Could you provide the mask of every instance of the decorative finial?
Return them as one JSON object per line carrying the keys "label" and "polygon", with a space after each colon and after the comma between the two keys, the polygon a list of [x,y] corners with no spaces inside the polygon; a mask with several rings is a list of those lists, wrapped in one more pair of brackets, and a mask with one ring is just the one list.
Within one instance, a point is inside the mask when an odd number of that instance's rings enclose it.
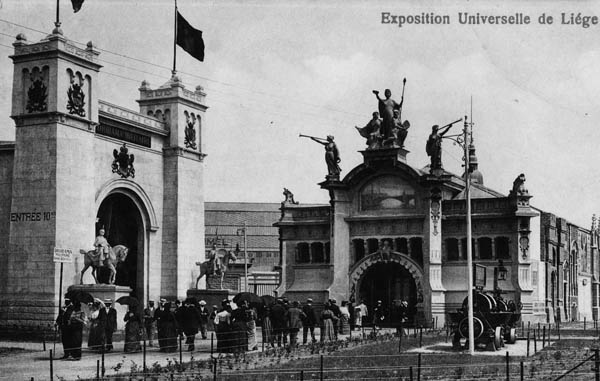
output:
{"label": "decorative finial", "polygon": [[23,42],[27,41],[26,35],[23,33],[19,33],[18,35],[17,33],[16,40],[19,42]]}
{"label": "decorative finial", "polygon": [[56,22],[55,23],[55,27],[52,32],[53,35],[63,35],[63,32],[61,28],[60,29],[61,24],[62,23],[58,21]]}

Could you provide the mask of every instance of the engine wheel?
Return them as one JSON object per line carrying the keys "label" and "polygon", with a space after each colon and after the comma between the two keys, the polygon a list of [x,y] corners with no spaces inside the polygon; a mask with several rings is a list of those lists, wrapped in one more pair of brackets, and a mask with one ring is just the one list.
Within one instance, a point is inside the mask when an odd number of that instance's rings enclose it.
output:
{"label": "engine wheel", "polygon": [[[473,319],[474,335],[474,339],[478,339],[482,334],[484,330],[484,327],[482,322],[479,318],[475,317]],[[463,318],[459,324],[458,330],[461,336],[468,339],[468,317],[464,318]]]}
{"label": "engine wheel", "polygon": [[502,331],[502,327],[499,326],[495,328],[494,336],[494,340],[493,340],[496,350],[501,348],[503,345],[504,344]]}

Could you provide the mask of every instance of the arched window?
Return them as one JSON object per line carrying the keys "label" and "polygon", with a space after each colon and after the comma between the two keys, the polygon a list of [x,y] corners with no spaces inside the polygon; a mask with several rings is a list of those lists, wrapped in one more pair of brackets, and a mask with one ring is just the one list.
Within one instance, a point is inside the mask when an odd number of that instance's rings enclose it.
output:
{"label": "arched window", "polygon": [[298,243],[296,249],[296,263],[309,263],[310,261],[309,245],[305,242],[301,242],[303,243]]}
{"label": "arched window", "polygon": [[354,263],[355,263],[361,260],[365,255],[365,251],[364,240],[362,239],[355,239],[353,240],[354,254]]}
{"label": "arched window", "polygon": [[410,244],[411,258],[416,261],[419,265],[423,266],[423,257],[422,242],[422,238],[418,237],[412,237],[409,241]]}
{"label": "arched window", "polygon": [[489,259],[493,259],[492,245],[492,241],[491,238],[486,237],[482,237],[478,239],[479,257],[479,259],[487,260]]}
{"label": "arched window", "polygon": [[396,251],[404,254],[408,254],[408,243],[406,238],[397,238],[395,239]]}
{"label": "arched window", "polygon": [[310,244],[311,248],[312,256],[313,260],[312,263],[324,263],[325,261],[324,245],[320,242],[314,242]]}
{"label": "arched window", "polygon": [[377,239],[371,238],[367,240],[367,244],[368,254],[371,254],[377,252],[379,249],[379,240]]}
{"label": "arched window", "polygon": [[495,250],[496,258],[499,259],[510,259],[510,257],[509,242],[508,237],[496,237],[495,240]]}
{"label": "arched window", "polygon": [[445,241],[446,254],[448,262],[449,261],[456,261],[460,259],[459,254],[458,239],[454,238],[447,238]]}

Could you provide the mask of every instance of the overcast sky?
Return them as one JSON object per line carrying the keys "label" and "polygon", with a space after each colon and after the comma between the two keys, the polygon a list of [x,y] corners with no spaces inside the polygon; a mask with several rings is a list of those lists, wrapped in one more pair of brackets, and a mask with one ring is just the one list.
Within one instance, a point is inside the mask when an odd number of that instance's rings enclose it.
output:
{"label": "overcast sky", "polygon": [[[407,78],[403,115],[412,124],[406,143],[410,165],[421,168],[429,162],[423,147],[433,124],[445,124],[470,113],[470,100],[473,96],[474,135],[479,163],[486,185],[507,195],[517,174],[525,173],[533,205],[589,228],[592,213],[600,213],[596,192],[600,184],[600,165],[596,164],[600,129],[600,26],[561,25],[561,13],[600,16],[600,2],[558,2],[540,1],[456,2],[452,7],[443,2],[355,1],[323,2],[307,1],[218,1],[178,0],[180,13],[194,26],[203,31],[206,47],[205,62],[198,62],[178,47],[178,72],[186,87],[204,86],[209,108],[203,127],[203,149],[205,153],[205,193],[207,201],[281,202],[283,186],[289,188],[301,203],[327,203],[328,193],[317,186],[326,175],[323,147],[307,139],[299,139],[298,133],[319,136],[334,135],[341,155],[342,177],[362,161],[363,140],[353,126],[364,126],[377,106],[372,90],[390,88],[396,101],[400,100],[403,77]],[[74,15],[69,1],[62,0],[60,9],[65,37],[83,43],[92,40],[101,50],[100,99],[137,110],[138,87],[144,78],[155,88],[169,79],[173,52],[173,1],[159,0],[130,1],[86,0],[80,12]],[[53,29],[56,3],[52,0],[0,0],[0,113],[0,140],[14,139],[14,122],[9,118],[12,81],[12,43],[17,33],[24,32],[29,41],[38,41]],[[458,12],[496,16],[520,14],[531,16],[531,25],[463,25],[458,23]],[[432,12],[450,17],[450,25],[382,25],[382,12],[406,16]],[[461,149],[445,141],[443,157],[445,169],[461,174]],[[555,17],[554,25],[540,25],[537,18],[544,13]]]}

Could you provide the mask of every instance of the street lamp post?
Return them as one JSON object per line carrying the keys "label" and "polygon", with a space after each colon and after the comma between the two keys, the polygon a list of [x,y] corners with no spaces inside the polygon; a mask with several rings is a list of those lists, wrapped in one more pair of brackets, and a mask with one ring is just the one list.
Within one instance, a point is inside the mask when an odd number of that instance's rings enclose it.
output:
{"label": "street lamp post", "polygon": [[247,224],[248,223],[244,222],[244,227],[237,230],[237,232],[238,236],[241,232],[243,232],[244,238],[244,280],[245,292],[248,292],[248,271],[247,250]]}

